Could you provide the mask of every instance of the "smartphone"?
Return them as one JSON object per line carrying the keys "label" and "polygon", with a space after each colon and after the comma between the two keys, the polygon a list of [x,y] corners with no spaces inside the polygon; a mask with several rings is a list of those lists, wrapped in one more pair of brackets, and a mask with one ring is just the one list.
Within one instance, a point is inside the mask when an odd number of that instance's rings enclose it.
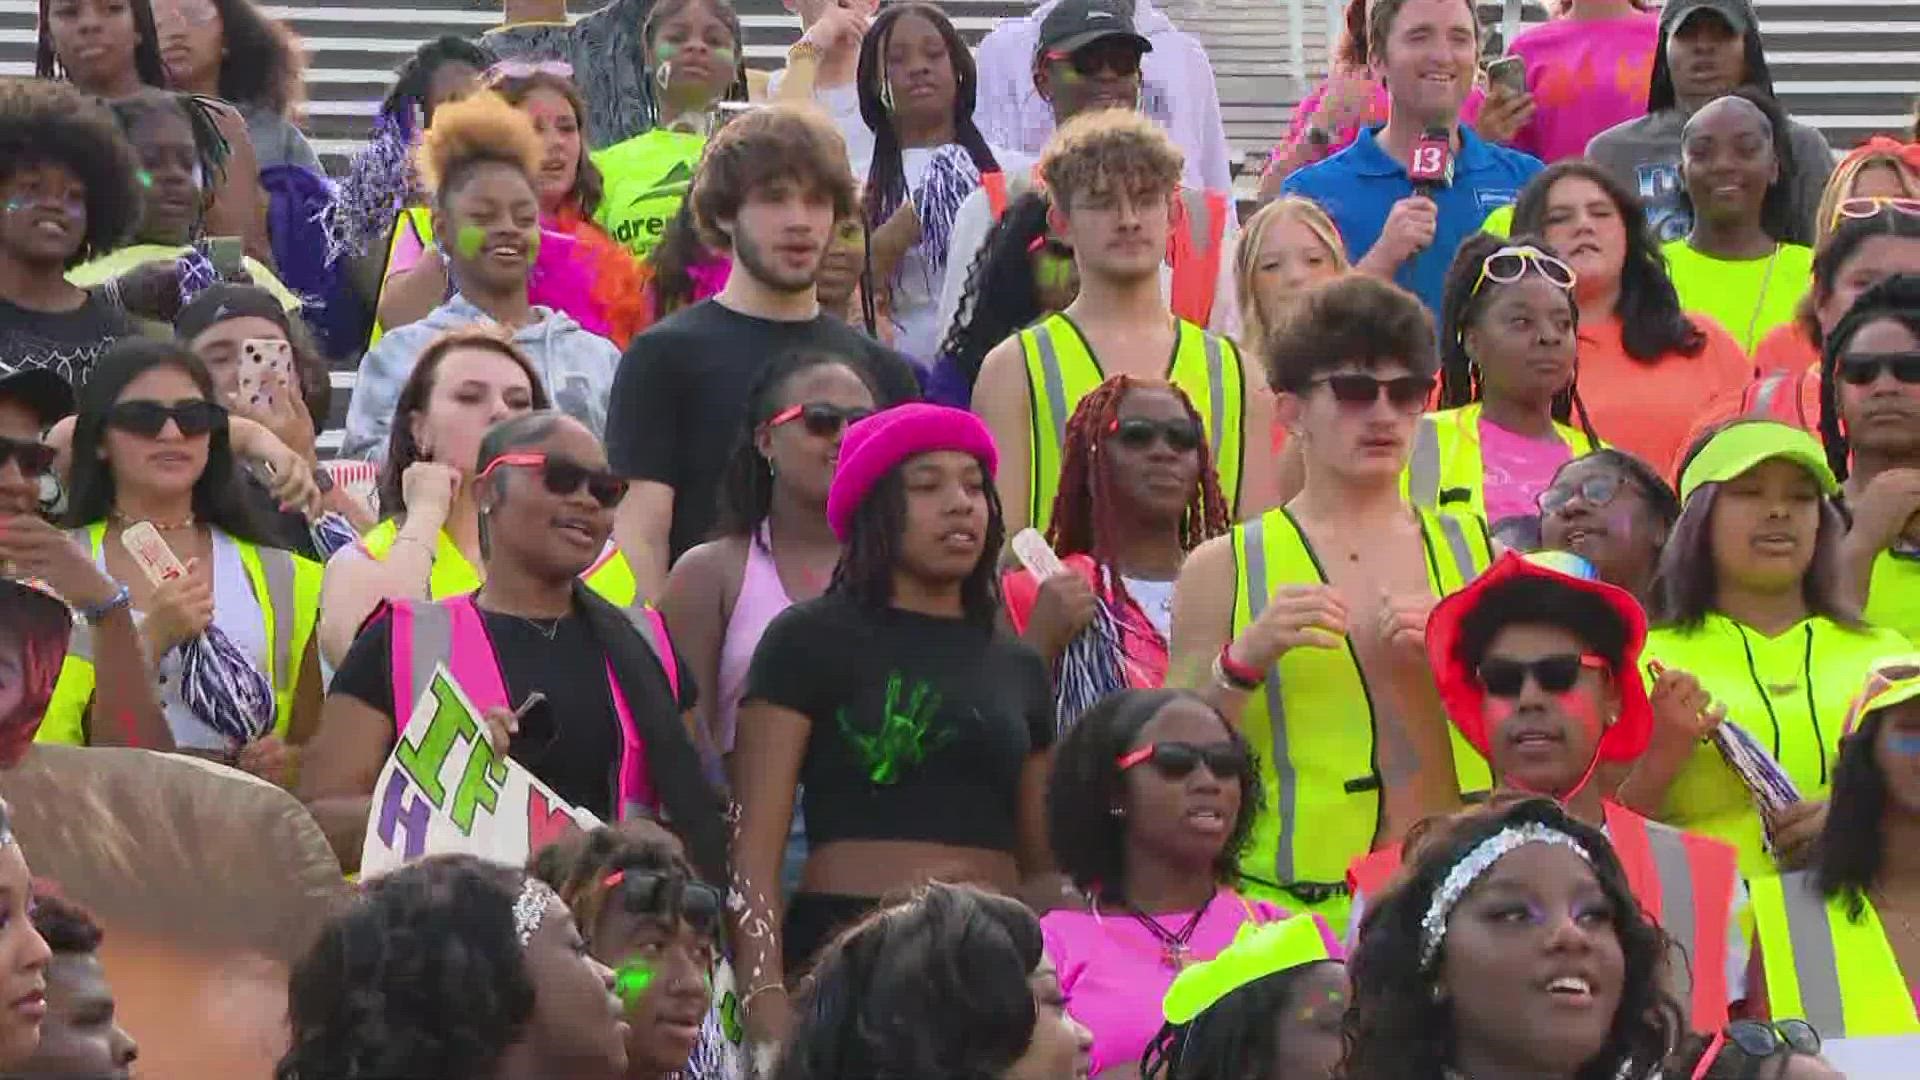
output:
{"label": "smartphone", "polygon": [[1038,581],[1043,581],[1065,570],[1064,566],[1038,529],[1029,527],[1016,534],[1010,546],[1023,567]]}
{"label": "smartphone", "polygon": [[121,535],[121,544],[140,566],[151,584],[156,586],[185,576],[186,569],[150,522],[140,521],[126,528]]}
{"label": "smartphone", "polygon": [[284,388],[287,393],[293,389],[291,346],[287,341],[275,339],[246,339],[241,342],[238,375],[238,400],[246,407],[263,407],[271,404],[273,395]]}
{"label": "smartphone", "polygon": [[242,238],[235,236],[216,236],[207,238],[206,243],[207,256],[217,274],[224,278],[231,278],[241,273],[244,250]]}
{"label": "smartphone", "polygon": [[1489,62],[1486,67],[1486,74],[1490,86],[1501,88],[1511,94],[1517,95],[1526,93],[1526,64],[1523,57],[1516,55],[1508,55]]}

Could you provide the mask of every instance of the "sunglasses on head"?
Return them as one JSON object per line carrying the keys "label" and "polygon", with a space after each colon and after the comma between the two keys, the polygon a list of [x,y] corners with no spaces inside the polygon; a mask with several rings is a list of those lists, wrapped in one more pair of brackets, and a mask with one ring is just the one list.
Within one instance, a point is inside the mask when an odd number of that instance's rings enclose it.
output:
{"label": "sunglasses on head", "polygon": [[1836,374],[1841,381],[1856,386],[1868,385],[1877,380],[1883,372],[1890,372],[1896,381],[1910,385],[1920,384],[1920,352],[1902,352],[1898,353],[1859,353],[1843,355],[1836,366]]}
{"label": "sunglasses on head", "polygon": [[865,407],[844,407],[821,403],[791,405],[775,414],[764,424],[768,430],[800,419],[809,434],[824,438],[839,434],[845,427],[873,415],[876,410]]}
{"label": "sunglasses on head", "polygon": [[1822,1041],[1816,1030],[1804,1020],[1788,1019],[1769,1024],[1751,1020],[1733,1021],[1717,1032],[1692,1074],[1692,1080],[1703,1080],[1729,1044],[1750,1060],[1767,1060],[1785,1049],[1800,1055],[1817,1056],[1821,1053]]}
{"label": "sunglasses on head", "polygon": [[55,449],[35,440],[21,440],[0,436],[0,467],[4,467],[9,461],[16,462],[20,472],[26,477],[31,478],[46,474],[51,468],[56,456]]}
{"label": "sunglasses on head", "polygon": [[1571,289],[1577,279],[1575,271],[1565,262],[1531,245],[1501,247],[1484,259],[1471,294],[1476,294],[1488,280],[1498,284],[1510,284],[1520,280],[1531,268],[1558,288]]}
{"label": "sunglasses on head", "polygon": [[677,915],[700,933],[711,933],[717,927],[724,908],[724,899],[718,890],[703,882],[688,879],[684,875],[658,871],[620,870],[607,876],[602,884],[608,891],[608,899],[629,913],[637,915]]}
{"label": "sunglasses on head", "polygon": [[1910,215],[1920,215],[1920,198],[1901,196],[1885,197],[1855,197],[1841,200],[1836,207],[1833,224],[1837,225],[1843,219],[1866,219],[1874,217],[1887,209]]}
{"label": "sunglasses on head", "polygon": [[627,493],[630,482],[607,471],[591,469],[570,460],[539,453],[510,453],[495,457],[480,473],[478,479],[484,480],[497,468],[502,466],[539,468],[546,491],[559,496],[572,495],[585,485],[590,496],[603,508],[612,508],[618,505]]}
{"label": "sunglasses on head", "polygon": [[1392,407],[1403,412],[1415,412],[1423,410],[1437,381],[1431,376],[1403,376],[1384,380],[1368,374],[1348,373],[1323,376],[1312,381],[1314,385],[1326,385],[1340,405],[1360,408],[1373,406],[1384,393]]}
{"label": "sunglasses on head", "polygon": [[1169,779],[1179,779],[1187,776],[1203,763],[1214,777],[1243,777],[1250,767],[1246,749],[1229,741],[1203,745],[1184,742],[1158,742],[1131,751],[1117,758],[1116,765],[1123,772],[1143,763],[1150,763],[1160,775]]}
{"label": "sunglasses on head", "polygon": [[1132,77],[1141,71],[1142,53],[1137,45],[1127,40],[1116,38],[1091,43],[1069,53],[1053,51],[1046,54],[1047,60],[1067,63],[1077,75],[1086,78],[1095,77],[1105,72],[1121,77]]}
{"label": "sunglasses on head", "polygon": [[574,69],[568,62],[556,60],[540,61],[507,60],[495,63],[487,72],[488,82],[496,82],[501,79],[525,79],[540,73],[571,81],[574,75]]}
{"label": "sunglasses on head", "polygon": [[1590,477],[1575,484],[1556,485],[1543,490],[1537,498],[1537,506],[1543,514],[1552,514],[1560,512],[1577,496],[1590,506],[1597,508],[1606,506],[1616,497],[1624,482],[1620,476],[1609,474],[1602,474]]}
{"label": "sunglasses on head", "polygon": [[1583,669],[1608,670],[1611,666],[1604,657],[1589,653],[1556,655],[1525,661],[1502,658],[1487,658],[1480,663],[1477,671],[1482,687],[1488,695],[1498,698],[1514,698],[1519,696],[1529,675],[1540,690],[1547,693],[1563,693],[1572,689]]}
{"label": "sunglasses on head", "polygon": [[1170,449],[1183,453],[1195,450],[1201,445],[1203,436],[1199,426],[1190,419],[1153,420],[1144,418],[1116,418],[1109,428],[1109,434],[1121,445],[1130,449],[1141,450],[1150,448],[1156,440],[1164,440]]}
{"label": "sunglasses on head", "polygon": [[187,437],[205,436],[218,429],[224,429],[228,419],[227,409],[217,403],[200,399],[177,401],[171,405],[149,400],[132,400],[119,402],[108,409],[104,417],[107,426],[145,438],[155,438],[163,431],[169,421],[173,422],[181,435]]}

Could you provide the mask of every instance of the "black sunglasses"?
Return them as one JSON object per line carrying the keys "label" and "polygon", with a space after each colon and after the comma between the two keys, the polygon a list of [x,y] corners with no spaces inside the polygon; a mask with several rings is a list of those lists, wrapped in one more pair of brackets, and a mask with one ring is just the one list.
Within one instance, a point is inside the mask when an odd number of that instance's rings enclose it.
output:
{"label": "black sunglasses", "polygon": [[1772,1056],[1784,1047],[1803,1055],[1816,1056],[1821,1053],[1822,1041],[1816,1030],[1806,1021],[1798,1019],[1785,1019],[1770,1024],[1752,1020],[1739,1020],[1731,1023],[1725,1028],[1727,1040],[1749,1057],[1764,1059]]}
{"label": "black sunglasses", "polygon": [[604,508],[613,508],[621,502],[630,486],[628,481],[607,471],[591,469],[565,458],[548,456],[542,453],[508,453],[495,458],[480,472],[479,479],[483,480],[501,465],[539,468],[546,491],[559,496],[572,495],[585,485],[590,496]]}
{"label": "black sunglasses", "polygon": [[822,403],[791,405],[777,413],[764,425],[770,429],[799,419],[808,433],[817,437],[826,438],[839,434],[845,426],[853,424],[874,414],[874,409],[863,407],[843,407]]}
{"label": "black sunglasses", "polygon": [[170,419],[184,437],[199,437],[227,427],[228,411],[217,403],[200,399],[177,401],[171,405],[151,400],[133,400],[118,402],[105,412],[105,421],[108,426],[145,438],[157,438]]}
{"label": "black sunglasses", "polygon": [[1610,474],[1602,474],[1590,477],[1576,484],[1555,485],[1541,492],[1537,499],[1537,506],[1543,514],[1555,514],[1562,510],[1577,495],[1590,506],[1597,508],[1608,505],[1617,495],[1623,484],[1622,477]]}
{"label": "black sunglasses", "polygon": [[1069,53],[1050,52],[1047,59],[1068,63],[1075,73],[1084,78],[1093,78],[1105,71],[1120,77],[1132,77],[1141,71],[1142,53],[1139,46],[1130,40],[1117,37],[1093,42]]}
{"label": "black sunglasses", "polygon": [[1489,658],[1482,661],[1477,670],[1480,681],[1487,694],[1499,698],[1514,698],[1519,696],[1529,675],[1542,692],[1563,693],[1573,688],[1583,668],[1606,670],[1610,667],[1606,659],[1594,653],[1546,656],[1529,662],[1503,658]]}
{"label": "black sunglasses", "polygon": [[45,474],[52,468],[56,455],[55,449],[35,440],[21,440],[0,436],[0,467],[4,467],[8,461],[15,461],[24,477],[32,478]]}
{"label": "black sunglasses", "polygon": [[725,901],[720,891],[703,882],[689,879],[683,875],[656,871],[620,870],[609,875],[602,883],[609,889],[609,900],[618,903],[623,911],[637,915],[677,915],[701,934],[712,933],[718,925]]}
{"label": "black sunglasses", "polygon": [[1146,450],[1158,439],[1164,439],[1170,449],[1183,453],[1193,451],[1201,445],[1202,435],[1199,426],[1190,419],[1166,420],[1159,421],[1143,418],[1115,419],[1110,427],[1109,432],[1122,446],[1135,450]]}
{"label": "black sunglasses", "polygon": [[1909,385],[1920,384],[1920,352],[1849,354],[1841,357],[1837,369],[1838,378],[1849,384],[1859,386],[1867,385],[1878,379],[1883,371],[1890,371],[1897,381]]}
{"label": "black sunglasses", "polygon": [[1202,762],[1214,777],[1244,777],[1249,769],[1249,757],[1245,748],[1229,741],[1204,745],[1183,742],[1157,742],[1122,755],[1115,762],[1122,773],[1142,763],[1150,763],[1160,775],[1169,779],[1181,779],[1192,773]]}
{"label": "black sunglasses", "polygon": [[1383,380],[1371,375],[1351,373],[1325,376],[1313,380],[1315,385],[1324,384],[1330,389],[1336,401],[1343,405],[1358,407],[1371,406],[1378,401],[1383,391],[1393,408],[1405,412],[1423,409],[1433,390],[1436,380],[1429,376],[1404,376]]}

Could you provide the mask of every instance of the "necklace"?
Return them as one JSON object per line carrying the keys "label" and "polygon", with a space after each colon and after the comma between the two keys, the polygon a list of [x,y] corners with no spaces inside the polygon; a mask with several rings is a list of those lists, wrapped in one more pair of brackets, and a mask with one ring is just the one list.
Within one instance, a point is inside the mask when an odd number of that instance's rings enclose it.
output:
{"label": "necklace", "polygon": [[1211,891],[1206,901],[1192,913],[1178,931],[1169,931],[1157,920],[1129,902],[1126,906],[1131,918],[1149,931],[1161,944],[1163,965],[1176,973],[1185,969],[1192,961],[1190,942],[1200,922],[1217,894],[1217,889]]}
{"label": "necklace", "polygon": [[183,519],[176,521],[162,521],[151,519],[132,519],[117,508],[113,508],[109,515],[112,521],[123,526],[143,521],[161,532],[178,532],[193,528],[197,522],[195,517],[190,511]]}
{"label": "necklace", "polygon": [[1753,312],[1751,314],[1744,341],[1745,346],[1750,350],[1754,347],[1753,337],[1767,297],[1771,279],[1781,247],[1780,243],[1776,241],[1767,262]]}
{"label": "necklace", "polygon": [[557,632],[564,616],[544,621],[525,616],[514,614],[512,617],[524,623],[539,633],[548,641],[554,641],[557,636]]}

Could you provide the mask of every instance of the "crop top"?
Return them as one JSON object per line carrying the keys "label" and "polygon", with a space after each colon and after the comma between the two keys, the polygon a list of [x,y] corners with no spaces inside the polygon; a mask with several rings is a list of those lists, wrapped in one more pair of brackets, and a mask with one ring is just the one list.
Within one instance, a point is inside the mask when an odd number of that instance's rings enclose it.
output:
{"label": "crop top", "polygon": [[989,631],[962,619],[934,617],[891,609],[876,611],[836,593],[788,607],[770,623],[753,657],[744,698],[790,709],[807,716],[812,725],[802,765],[803,809],[810,847],[848,839],[922,842],[1014,852],[1020,775],[1030,755],[1052,746],[1055,736],[1053,699],[1048,670],[1037,653],[1001,630]]}

